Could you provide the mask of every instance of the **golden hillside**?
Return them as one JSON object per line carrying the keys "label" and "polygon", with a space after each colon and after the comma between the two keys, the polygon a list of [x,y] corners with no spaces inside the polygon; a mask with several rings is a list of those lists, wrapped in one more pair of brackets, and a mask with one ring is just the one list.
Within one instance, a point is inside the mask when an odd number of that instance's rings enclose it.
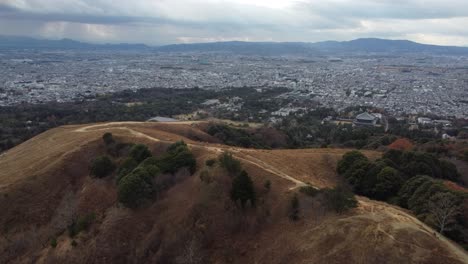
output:
{"label": "golden hillside", "polygon": [[[300,185],[310,184],[319,188],[335,186],[339,180],[335,172],[336,163],[348,149],[268,150],[245,149],[220,145],[216,139],[198,129],[196,123],[152,123],[120,122],[112,123],[61,127],[46,132],[22,144],[0,156],[0,235],[0,263],[278,263],[468,263],[468,254],[402,209],[360,197],[358,208],[344,214],[338,214],[325,210],[316,199],[300,194],[301,219],[293,223],[286,217],[290,198]],[[197,158],[197,170],[195,175],[183,179],[150,204],[141,208],[132,210],[118,204],[114,177],[98,179],[89,177],[89,167],[92,159],[105,151],[101,135],[110,131],[118,141],[147,144],[157,157],[170,144],[183,138]],[[233,206],[229,199],[230,180],[220,167],[206,168],[205,160],[216,157],[225,151],[233,153],[253,179],[260,201],[257,207],[241,212]],[[75,237],[73,246],[65,230],[78,216],[94,213],[97,217],[88,230]],[[214,181],[208,184],[198,177],[203,170],[208,170]],[[271,191],[266,192],[262,186],[267,179],[271,182]],[[370,159],[379,157],[379,152],[364,152]],[[52,239],[58,240],[55,249],[49,245]]]}

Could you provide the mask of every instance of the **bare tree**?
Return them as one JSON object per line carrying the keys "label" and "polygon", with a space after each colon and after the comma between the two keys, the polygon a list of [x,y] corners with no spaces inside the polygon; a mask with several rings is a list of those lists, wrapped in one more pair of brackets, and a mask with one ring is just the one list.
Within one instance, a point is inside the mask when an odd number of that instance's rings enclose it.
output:
{"label": "bare tree", "polygon": [[443,234],[445,230],[447,230],[451,224],[453,224],[456,220],[456,216],[460,213],[460,209],[458,205],[457,206],[457,201],[456,197],[452,194],[448,193],[437,193],[431,200],[428,205],[429,210],[431,218],[436,226],[439,229],[439,233]]}

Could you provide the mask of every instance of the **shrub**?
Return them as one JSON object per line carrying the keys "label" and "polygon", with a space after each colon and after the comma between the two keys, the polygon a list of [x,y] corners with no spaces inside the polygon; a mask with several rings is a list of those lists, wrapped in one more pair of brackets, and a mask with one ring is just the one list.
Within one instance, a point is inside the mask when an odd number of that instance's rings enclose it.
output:
{"label": "shrub", "polygon": [[360,160],[368,161],[367,157],[364,156],[361,152],[357,151],[352,151],[345,154],[344,154],[342,159],[338,162],[337,169],[337,173],[341,174],[345,173],[354,163]]}
{"label": "shrub", "polygon": [[220,155],[219,159],[221,166],[225,169],[232,175],[237,175],[240,173],[241,169],[241,165],[240,161],[234,158],[231,153],[225,152],[224,153]]}
{"label": "shrub", "polygon": [[103,137],[102,137],[105,144],[106,145],[110,145],[114,143],[115,141],[112,134],[108,132],[104,134]]}
{"label": "shrub", "polygon": [[230,194],[232,200],[235,201],[240,201],[241,203],[242,208],[244,208],[247,201],[251,201],[249,202],[253,205],[255,205],[256,199],[256,194],[254,188],[253,183],[250,177],[247,173],[246,171],[242,171],[240,174],[233,179],[232,186]]}
{"label": "shrub", "polygon": [[80,232],[88,230],[94,220],[95,220],[96,216],[93,212],[88,214],[80,217],[75,221],[68,227],[69,236],[73,238],[74,237],[80,233]]}
{"label": "shrub", "polygon": [[401,138],[396,140],[388,146],[388,148],[396,150],[400,150],[404,151],[405,150],[409,150],[413,148],[414,146],[412,142],[408,139],[404,138]]}
{"label": "shrub", "polygon": [[422,185],[427,182],[432,182],[432,179],[428,176],[416,176],[405,182],[401,189],[400,189],[398,194],[400,206],[405,207],[403,208],[408,208],[408,203],[409,199],[413,196],[414,192]]}
{"label": "shrub", "polygon": [[172,144],[168,147],[167,152],[176,152],[178,148],[182,147],[183,148],[188,148],[187,144],[182,140],[178,141]]}
{"label": "shrub", "polygon": [[333,189],[326,189],[323,191],[328,206],[336,212],[341,213],[353,208],[357,207],[357,201],[354,195],[351,191],[346,188],[342,186],[338,186]]}
{"label": "shrub", "polygon": [[168,149],[168,152],[158,161],[158,165],[163,173],[175,173],[179,169],[185,167],[189,168],[191,174],[195,173],[196,166],[196,160],[194,156],[188,148],[188,147],[183,141],[172,144]]}
{"label": "shrub", "polygon": [[390,160],[396,164],[399,164],[401,160],[402,154],[403,156],[403,151],[394,149],[391,149],[384,153],[383,158],[383,159],[387,159]]}
{"label": "shrub", "polygon": [[143,161],[147,158],[153,156],[148,148],[148,147],[142,144],[137,144],[132,147],[130,151],[130,157],[131,157],[138,163],[142,162]]}
{"label": "shrub", "polygon": [[139,164],[139,167],[150,167],[154,166],[157,167],[159,163],[158,159],[157,159],[154,157],[150,157],[148,158],[147,158]]}
{"label": "shrub", "polygon": [[456,166],[452,163],[448,161],[444,160],[440,160],[440,166],[442,174],[440,178],[445,179],[453,181],[458,181],[461,177],[460,173],[458,171]]}
{"label": "shrub", "polygon": [[408,201],[408,208],[412,211],[418,216],[422,216],[427,214],[427,201],[437,193],[447,191],[439,182],[432,180],[423,183],[415,190],[413,194]]}
{"label": "shrub", "polygon": [[117,183],[125,176],[133,171],[138,165],[138,164],[133,158],[129,157],[130,158],[125,159],[122,164],[119,168],[117,173],[118,175],[117,179]]}
{"label": "shrub", "polygon": [[72,247],[76,247],[78,245],[76,241],[74,240],[73,239],[71,243]]}
{"label": "shrub", "polygon": [[217,162],[216,161],[215,159],[208,159],[210,160],[206,160],[205,164],[209,167],[215,166],[213,165]]}
{"label": "shrub", "polygon": [[295,221],[299,220],[299,200],[297,196],[297,194],[294,194],[292,198],[291,198],[289,214],[289,218],[293,221]]}
{"label": "shrub", "polygon": [[120,181],[118,185],[118,200],[127,207],[134,208],[140,205],[146,200],[150,198],[153,192],[153,188],[151,176],[144,168],[137,168],[131,173],[123,177]]}
{"label": "shrub", "polygon": [[377,182],[373,190],[374,196],[378,199],[385,200],[395,195],[403,184],[403,180],[400,176],[398,171],[395,169],[387,166],[382,169],[377,175]]}
{"label": "shrub", "polygon": [[88,230],[89,227],[95,219],[96,217],[95,213],[90,213],[86,215],[78,218],[77,225],[80,231],[87,230]]}
{"label": "shrub", "polygon": [[207,183],[208,183],[208,184],[212,182],[211,176],[210,175],[208,171],[207,170],[203,170],[200,174],[200,178],[202,182]]}
{"label": "shrub", "polygon": [[101,178],[106,176],[113,172],[115,168],[115,166],[111,159],[107,156],[99,156],[92,162],[91,169],[91,175],[95,176],[96,177]]}
{"label": "shrub", "polygon": [[266,180],[264,184],[264,188],[268,191],[266,192],[269,192],[271,188],[271,181],[270,180]]}
{"label": "shrub", "polygon": [[370,184],[366,181],[371,181],[371,178],[367,178],[367,176],[372,164],[366,159],[356,159],[348,168],[345,172],[344,175],[345,178],[348,182],[350,184],[354,187],[356,191],[361,193],[366,191],[364,190],[367,189],[363,186]]}
{"label": "shrub", "polygon": [[312,197],[316,196],[319,192],[319,190],[309,185],[305,186],[303,186],[299,188],[299,190],[300,192],[305,194],[311,197]]}
{"label": "shrub", "polygon": [[52,238],[50,242],[50,246],[53,248],[56,248],[57,246],[57,239],[56,238]]}

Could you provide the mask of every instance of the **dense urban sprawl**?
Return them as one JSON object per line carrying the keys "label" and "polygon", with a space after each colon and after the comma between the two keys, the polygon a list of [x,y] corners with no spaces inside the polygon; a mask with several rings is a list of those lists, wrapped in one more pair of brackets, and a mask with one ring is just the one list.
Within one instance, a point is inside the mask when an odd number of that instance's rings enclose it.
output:
{"label": "dense urban sprawl", "polygon": [[418,54],[401,56],[385,55],[350,55],[342,57],[321,56],[309,57],[289,56],[273,57],[238,55],[226,53],[167,53],[122,51],[118,52],[88,51],[11,51],[0,53],[0,106],[13,105],[24,102],[35,103],[54,101],[61,102],[93,97],[97,94],[116,92],[129,89],[134,90],[144,88],[176,88],[180,89],[196,87],[217,90],[225,88],[245,87],[266,88],[285,87],[293,90],[279,96],[292,99],[315,101],[326,107],[331,107],[338,110],[351,106],[362,105],[385,109],[388,113],[396,115],[407,114],[433,114],[445,117],[463,118],[468,116],[468,57],[434,56]]}

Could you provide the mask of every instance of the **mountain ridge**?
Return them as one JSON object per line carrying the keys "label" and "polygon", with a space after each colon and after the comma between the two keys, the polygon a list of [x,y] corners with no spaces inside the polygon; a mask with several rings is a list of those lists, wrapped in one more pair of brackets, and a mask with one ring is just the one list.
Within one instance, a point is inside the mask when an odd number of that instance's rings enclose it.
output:
{"label": "mountain ridge", "polygon": [[375,38],[360,38],[348,41],[295,42],[262,42],[230,41],[199,43],[189,43],[173,44],[158,46],[150,46],[143,44],[129,44],[125,43],[117,44],[94,44],[67,39],[56,40],[40,39],[25,37],[0,36],[0,49],[58,49],[81,50],[135,50],[157,52],[227,52],[241,54],[275,55],[290,54],[307,54],[334,53],[423,53],[446,54],[451,55],[468,54],[468,47],[454,46],[447,46],[428,44],[423,44],[408,40],[395,40]]}

